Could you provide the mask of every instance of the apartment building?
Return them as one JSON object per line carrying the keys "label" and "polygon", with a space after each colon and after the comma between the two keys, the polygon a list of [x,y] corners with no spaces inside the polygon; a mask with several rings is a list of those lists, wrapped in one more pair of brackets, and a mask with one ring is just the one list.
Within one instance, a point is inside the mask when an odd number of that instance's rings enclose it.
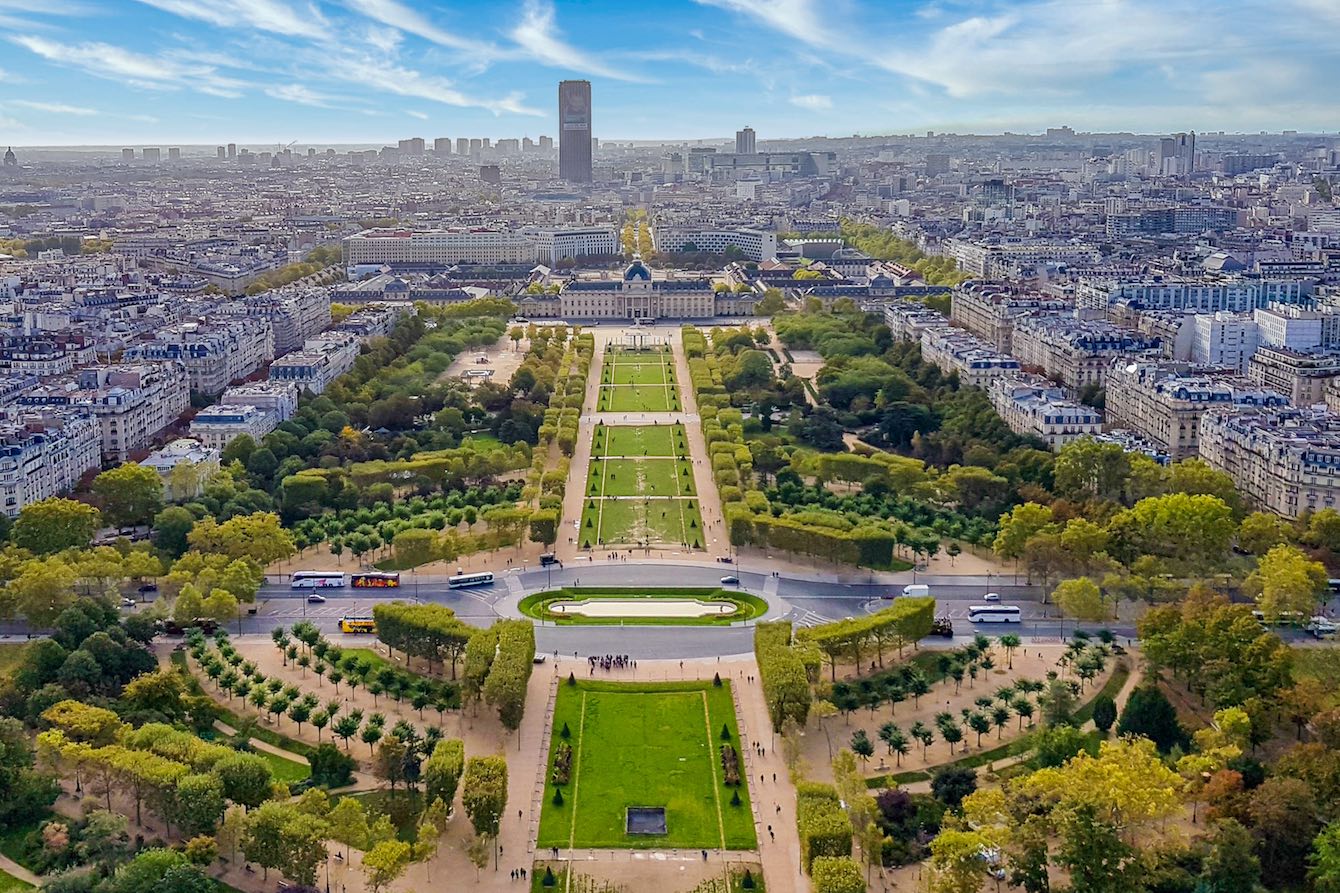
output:
{"label": "apartment building", "polygon": [[1278,408],[1289,405],[1286,396],[1243,378],[1227,374],[1221,369],[1209,370],[1189,364],[1118,358],[1113,361],[1106,378],[1105,405],[1106,422],[1110,428],[1129,429],[1146,438],[1175,461],[1196,456],[1199,450],[1200,419],[1210,409]]}
{"label": "apartment building", "polygon": [[281,423],[293,417],[296,412],[299,400],[299,388],[295,383],[287,381],[268,380],[240,384],[229,387],[223,393],[220,400],[221,404],[242,405],[251,405],[268,412],[275,417],[277,423]]}
{"label": "apartment building", "polygon": [[1081,437],[1099,435],[1102,431],[1103,417],[1096,409],[1067,399],[1065,391],[1041,376],[1023,374],[1018,376],[1004,375],[992,379],[987,386],[988,396],[1000,416],[1014,433],[1034,436],[1046,442],[1053,451]]}
{"label": "apartment building", "polygon": [[778,245],[776,234],[755,229],[698,227],[671,224],[654,226],[652,233],[654,248],[659,252],[700,251],[723,254],[730,248],[739,249],[747,259],[760,262],[776,258]]}
{"label": "apartment building", "polygon": [[535,261],[546,264],[551,264],[561,259],[617,255],[621,253],[620,235],[617,229],[611,226],[563,229],[527,228],[521,232],[535,244]]}
{"label": "apartment building", "polygon": [[0,373],[19,376],[30,375],[44,378],[68,374],[80,367],[96,361],[95,341],[85,336],[59,333],[44,333],[39,335],[13,335],[0,338]]}
{"label": "apartment building", "polygon": [[1157,277],[1143,281],[1123,281],[1104,277],[1080,278],[1075,287],[1076,304],[1082,308],[1106,310],[1110,305],[1128,303],[1142,310],[1181,310],[1209,313],[1221,311],[1245,312],[1275,303],[1301,303],[1313,293],[1313,282],[1306,280],[1274,280],[1238,277],[1226,279],[1181,279],[1170,277]]}
{"label": "apartment building", "polygon": [[278,420],[265,410],[250,405],[220,404],[200,411],[191,422],[190,434],[208,448],[222,450],[236,437],[247,435],[258,442],[278,425]]}
{"label": "apartment building", "polygon": [[1101,321],[1088,321],[1065,317],[1024,317],[1016,322],[1012,339],[1013,352],[1021,364],[1045,370],[1048,376],[1069,388],[1076,390],[1092,385],[1102,386],[1114,358],[1132,359],[1143,353],[1157,353],[1160,348],[1159,339]]}
{"label": "apartment building", "polygon": [[892,337],[897,340],[921,342],[924,334],[929,331],[938,331],[950,328],[950,322],[939,312],[928,308],[924,305],[913,301],[891,301],[883,306],[885,324],[889,327]]}
{"label": "apartment building", "polygon": [[372,229],[344,238],[344,259],[350,279],[387,267],[398,272],[436,272],[460,263],[488,264],[531,263],[537,260],[536,241],[522,233],[499,229],[462,228],[418,231],[387,229]]}
{"label": "apartment building", "polygon": [[1327,385],[1340,376],[1340,350],[1329,348],[1319,348],[1296,350],[1285,347],[1259,346],[1247,366],[1247,375],[1254,382],[1285,394],[1295,406],[1308,406],[1325,402]]}
{"label": "apartment building", "polygon": [[124,358],[129,361],[178,361],[187,367],[192,391],[209,396],[217,396],[231,383],[253,374],[274,358],[274,340],[269,321],[262,317],[238,316],[219,316],[186,322],[166,327],[156,332],[153,340],[133,345],[125,351]]}
{"label": "apartment building", "polygon": [[97,420],[85,410],[54,407],[44,407],[12,413],[0,423],[0,512],[13,518],[27,505],[70,491],[83,475],[101,468],[100,430]]}
{"label": "apartment building", "polygon": [[131,460],[134,453],[148,448],[158,433],[178,420],[190,405],[189,375],[184,364],[177,362],[126,363],[85,368],[72,378],[45,383],[18,396],[18,404],[29,406],[58,406],[86,408],[98,420],[103,460],[104,464],[119,464]]}
{"label": "apartment building", "polygon": [[292,352],[276,359],[268,369],[269,381],[293,383],[300,391],[309,391],[316,396],[322,393],[334,379],[351,369],[359,353],[359,343],[356,336],[331,333],[308,340],[301,350]]}
{"label": "apartment building", "polygon": [[1250,314],[1219,311],[1212,314],[1197,314],[1191,317],[1192,329],[1192,348],[1190,358],[1192,362],[1202,365],[1231,368],[1240,374],[1246,372],[1248,363],[1258,347],[1258,326]]}
{"label": "apartment building", "polygon": [[1200,456],[1211,466],[1230,475],[1241,492],[1257,507],[1292,519],[1307,511],[1340,507],[1340,417],[1319,409],[1287,408],[1246,411],[1212,410],[1201,419]]}
{"label": "apartment building", "polygon": [[951,318],[954,323],[966,329],[1004,352],[1011,351],[1015,321],[1023,316],[1059,314],[1074,310],[1070,302],[1027,291],[1007,283],[978,280],[971,280],[954,289],[951,305]]}
{"label": "apartment building", "polygon": [[[167,497],[174,501],[190,500],[202,493],[209,477],[220,468],[220,450],[203,445],[200,441],[188,438],[178,438],[151,453],[139,463],[156,471],[162,476]],[[193,483],[193,491],[183,492],[175,488],[182,487],[182,479],[173,476],[174,470],[183,465],[190,467],[196,473],[186,479]]]}
{"label": "apartment building", "polygon": [[1101,254],[1095,245],[1080,242],[1036,240],[985,242],[953,238],[944,241],[944,253],[953,258],[964,272],[981,279],[1004,279],[1013,270],[1023,266],[1095,263],[1101,261]]}
{"label": "apartment building", "polygon": [[222,305],[222,312],[239,312],[268,320],[272,331],[274,354],[280,355],[300,348],[305,340],[326,329],[331,323],[331,290],[323,288],[298,288],[265,293]]}
{"label": "apartment building", "polygon": [[951,327],[940,329],[928,329],[922,333],[922,359],[935,365],[947,374],[956,373],[961,383],[984,388],[993,379],[1002,375],[1017,374],[1021,369],[1021,364],[1016,358],[997,351],[990,345],[975,336]]}

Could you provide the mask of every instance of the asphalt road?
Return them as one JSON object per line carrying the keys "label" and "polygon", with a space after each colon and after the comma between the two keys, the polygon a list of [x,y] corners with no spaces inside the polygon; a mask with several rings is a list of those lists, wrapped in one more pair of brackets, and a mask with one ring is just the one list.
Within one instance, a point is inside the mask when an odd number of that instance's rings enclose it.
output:
{"label": "asphalt road", "polygon": [[[741,569],[727,565],[641,563],[633,562],[546,568],[511,569],[500,572],[492,585],[462,590],[448,589],[444,575],[402,575],[402,588],[389,591],[323,590],[324,603],[308,604],[309,590],[294,590],[284,583],[267,584],[261,592],[258,615],[244,618],[237,627],[242,634],[264,634],[277,625],[309,620],[328,633],[338,632],[338,618],[350,614],[370,614],[375,603],[397,599],[435,603],[452,608],[464,621],[483,626],[501,615],[496,604],[510,597],[570,585],[671,587],[676,586],[718,586],[724,574],[739,576],[739,589],[764,597],[773,606],[769,616],[787,619],[800,626],[809,626],[879,610],[901,586],[877,582],[848,582],[821,578],[803,579]],[[611,653],[628,654],[640,659],[683,659],[751,653],[753,633],[752,627],[541,626],[536,629],[539,652],[568,657]],[[1004,603],[1020,605],[1024,621],[1018,626],[1003,624],[967,624],[968,605],[981,602],[988,581],[955,576],[923,576],[917,581],[926,583],[938,601],[937,612],[955,620],[957,638],[967,638],[979,631],[997,636],[1010,630],[1027,638],[1054,638],[1073,630],[1073,623],[1059,621],[1047,607],[1040,604],[1034,587],[1014,584],[1010,579],[990,581],[991,590],[1000,593]],[[1133,635],[1133,630],[1117,629],[1118,635]]]}

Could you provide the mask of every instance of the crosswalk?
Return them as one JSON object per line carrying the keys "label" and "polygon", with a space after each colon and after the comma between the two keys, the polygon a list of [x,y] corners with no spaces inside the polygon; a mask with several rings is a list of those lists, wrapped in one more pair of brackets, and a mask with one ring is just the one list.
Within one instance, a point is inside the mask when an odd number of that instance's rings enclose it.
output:
{"label": "crosswalk", "polygon": [[353,615],[371,615],[375,602],[362,602],[342,599],[338,604],[312,605],[289,605],[275,606],[263,614],[268,617],[291,618],[337,618]]}
{"label": "crosswalk", "polygon": [[788,618],[796,627],[816,627],[831,621],[813,611],[805,610],[793,610]]}

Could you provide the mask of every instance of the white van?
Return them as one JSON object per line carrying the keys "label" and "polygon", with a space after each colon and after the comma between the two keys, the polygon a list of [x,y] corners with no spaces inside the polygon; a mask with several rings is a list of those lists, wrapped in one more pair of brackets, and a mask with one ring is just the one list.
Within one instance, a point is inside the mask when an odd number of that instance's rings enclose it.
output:
{"label": "white van", "polygon": [[930,596],[930,590],[928,585],[922,584],[911,584],[904,587],[901,593],[902,597],[926,597]]}

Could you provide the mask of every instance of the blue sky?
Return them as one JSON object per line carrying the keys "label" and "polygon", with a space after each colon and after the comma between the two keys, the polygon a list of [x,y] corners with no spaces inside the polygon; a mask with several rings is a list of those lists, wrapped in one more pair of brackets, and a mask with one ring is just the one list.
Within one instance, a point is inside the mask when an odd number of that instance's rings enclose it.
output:
{"label": "blue sky", "polygon": [[617,0],[0,0],[0,144],[386,143],[401,137],[555,135],[556,81],[581,76],[593,81],[595,134],[605,139],[694,139],[726,136],[748,123],[764,138],[862,133],[1035,131],[1060,123],[1091,130],[1331,130],[1339,128],[1340,0]]}

